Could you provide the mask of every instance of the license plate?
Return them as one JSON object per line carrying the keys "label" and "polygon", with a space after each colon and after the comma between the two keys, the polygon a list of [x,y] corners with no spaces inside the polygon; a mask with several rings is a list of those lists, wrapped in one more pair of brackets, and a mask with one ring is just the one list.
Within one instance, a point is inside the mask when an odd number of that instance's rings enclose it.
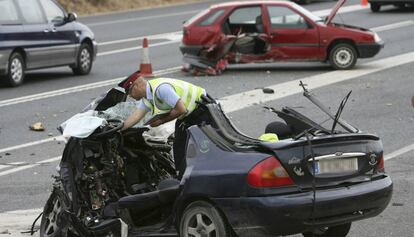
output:
{"label": "license plate", "polygon": [[348,172],[357,171],[358,169],[358,159],[356,158],[349,158],[345,159],[329,159],[321,160],[316,162],[315,170],[315,174],[335,173]]}

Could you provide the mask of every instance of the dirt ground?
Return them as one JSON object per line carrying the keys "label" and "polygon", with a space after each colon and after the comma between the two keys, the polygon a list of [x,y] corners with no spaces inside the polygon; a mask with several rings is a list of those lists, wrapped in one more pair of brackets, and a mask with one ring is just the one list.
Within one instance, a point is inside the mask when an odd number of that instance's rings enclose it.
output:
{"label": "dirt ground", "polygon": [[79,15],[91,15],[108,12],[121,11],[162,6],[178,4],[182,4],[192,2],[198,2],[201,0],[137,0],[57,0],[70,12],[75,12]]}

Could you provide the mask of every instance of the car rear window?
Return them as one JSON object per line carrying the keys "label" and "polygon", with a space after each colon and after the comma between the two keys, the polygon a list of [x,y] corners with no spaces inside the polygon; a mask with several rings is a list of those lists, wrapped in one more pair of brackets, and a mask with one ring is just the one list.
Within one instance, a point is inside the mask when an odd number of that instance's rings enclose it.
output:
{"label": "car rear window", "polygon": [[189,19],[190,20],[185,21],[184,26],[188,26],[195,22],[197,20],[201,17],[205,15],[206,14],[211,10],[209,9],[205,9],[207,10],[204,10],[195,15]]}
{"label": "car rear window", "polygon": [[12,0],[0,0],[0,24],[8,24],[17,23],[19,20],[18,14],[15,6]]}
{"label": "car rear window", "polygon": [[214,23],[220,17],[224,14],[225,10],[223,9],[219,10],[213,12],[210,12],[205,19],[198,24],[200,26],[208,26]]}

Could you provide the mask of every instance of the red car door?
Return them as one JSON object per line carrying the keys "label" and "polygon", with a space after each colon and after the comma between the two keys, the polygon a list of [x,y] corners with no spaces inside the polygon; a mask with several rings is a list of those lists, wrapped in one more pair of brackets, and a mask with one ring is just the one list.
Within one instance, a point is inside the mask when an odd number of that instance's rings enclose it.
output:
{"label": "red car door", "polygon": [[273,58],[279,60],[293,60],[297,59],[306,60],[315,60],[320,59],[319,49],[320,45],[318,27],[315,25],[301,14],[287,5],[269,5],[266,6],[270,38],[271,38],[272,52]]}

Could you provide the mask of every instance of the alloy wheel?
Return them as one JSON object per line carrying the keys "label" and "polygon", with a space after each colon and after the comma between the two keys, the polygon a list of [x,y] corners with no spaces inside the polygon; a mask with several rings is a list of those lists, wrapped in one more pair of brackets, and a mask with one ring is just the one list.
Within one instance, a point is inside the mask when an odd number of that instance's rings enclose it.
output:
{"label": "alloy wheel", "polygon": [[187,225],[185,228],[187,232],[185,236],[198,237],[213,237],[217,236],[216,226],[211,219],[206,213],[196,213],[196,214],[189,218],[188,222],[186,223]]}
{"label": "alloy wheel", "polygon": [[46,217],[46,222],[44,228],[44,233],[43,237],[56,236],[56,234],[59,228],[57,223],[60,212],[61,214],[62,208],[62,204],[59,198],[57,197],[56,197],[53,202],[53,207],[50,213],[45,213]]}
{"label": "alloy wheel", "polygon": [[87,48],[83,48],[80,55],[80,65],[82,69],[82,70],[87,71],[89,69],[91,62],[91,56],[89,50]]}
{"label": "alloy wheel", "polygon": [[17,84],[18,83],[22,80],[23,74],[23,65],[19,58],[14,58],[11,63],[10,68],[11,79]]}

